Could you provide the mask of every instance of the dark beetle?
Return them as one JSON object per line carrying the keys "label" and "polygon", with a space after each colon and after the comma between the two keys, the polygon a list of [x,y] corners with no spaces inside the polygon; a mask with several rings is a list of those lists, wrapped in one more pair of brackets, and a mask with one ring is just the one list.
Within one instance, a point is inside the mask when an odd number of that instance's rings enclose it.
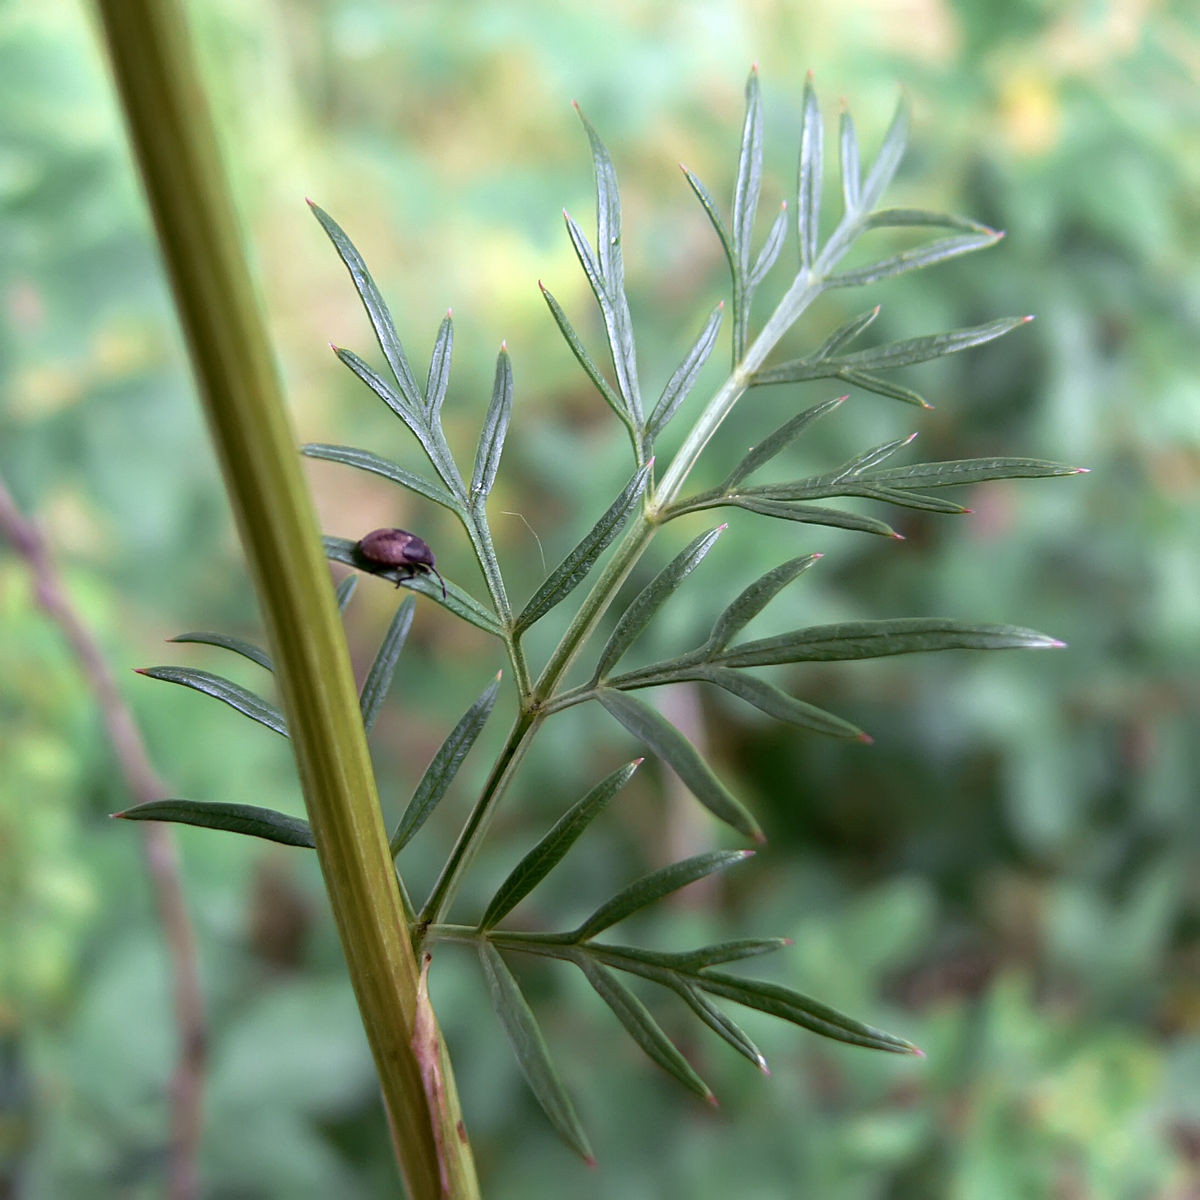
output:
{"label": "dark beetle", "polygon": [[435,557],[427,543],[417,535],[399,528],[382,528],[370,532],[358,542],[356,548],[360,556],[369,563],[397,568],[396,587],[400,586],[401,581],[419,574],[435,574],[441,583],[444,601],[446,597],[446,583],[435,567]]}

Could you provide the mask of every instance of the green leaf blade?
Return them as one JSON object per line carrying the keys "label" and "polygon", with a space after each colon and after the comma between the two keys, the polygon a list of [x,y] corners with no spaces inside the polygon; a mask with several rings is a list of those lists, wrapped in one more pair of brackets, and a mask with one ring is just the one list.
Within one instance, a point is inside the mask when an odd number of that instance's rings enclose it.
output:
{"label": "green leaf blade", "polygon": [[801,523],[848,529],[896,539],[902,537],[887,523],[872,517],[817,505],[780,501],[755,495],[736,494],[726,498],[723,503],[762,515]]}
{"label": "green leaf blade", "polygon": [[877,282],[931,266],[965,254],[990,247],[1000,240],[1000,234],[991,232],[984,234],[967,234],[941,239],[904,251],[861,268],[838,272],[829,276],[826,285],[831,288],[859,286]]}
{"label": "green leaf blade", "polygon": [[757,980],[750,980],[720,972],[706,971],[696,977],[696,984],[706,991],[776,1017],[833,1040],[894,1053],[922,1054],[912,1043],[847,1016],[812,998],[780,985]]}
{"label": "green leaf blade", "polygon": [[518,616],[515,627],[519,633],[528,628],[567,597],[586,576],[599,557],[624,526],[644,492],[653,464],[653,459],[634,474],[615,501],[590,531],[543,583]]}
{"label": "green leaf blade", "polygon": [[759,469],[789,445],[817,420],[839,408],[846,398],[842,396],[809,408],[796,415],[760,443],[753,447],[734,469],[722,485],[722,491],[730,491],[748,476]]}
{"label": "green leaf blade", "polygon": [[595,680],[602,680],[610,669],[617,663],[659,609],[708,553],[725,527],[721,526],[698,536],[665,567],[633,600],[620,619],[601,653],[595,672]]}
{"label": "green leaf blade", "polygon": [[520,1068],[536,1099],[559,1136],[591,1166],[595,1160],[585,1132],[550,1056],[549,1049],[533,1014],[518,985],[498,951],[485,940],[479,943],[478,951],[491,1002],[517,1059]]}
{"label": "green leaf blade", "polygon": [[424,410],[427,421],[432,425],[439,420],[440,412],[448,387],[450,367],[453,348],[453,329],[452,314],[448,312],[440,325],[431,357]]}
{"label": "green leaf blade", "polygon": [[575,357],[601,395],[626,426],[632,430],[632,420],[624,401],[611,386],[585,348],[562,308],[549,290],[539,280],[539,287],[559,329]]}
{"label": "green leaf blade", "polygon": [[169,666],[138,669],[138,674],[184,686],[219,700],[246,716],[286,738],[288,733],[284,714],[278,707],[247,689],[223,677],[205,671]]}
{"label": "green leaf blade", "polygon": [[670,894],[715,872],[744,861],[755,853],[751,850],[714,850],[673,863],[642,877],[622,890],[599,908],[570,935],[575,942],[585,942],[607,929]]}
{"label": "green leaf blade", "polygon": [[996,650],[1062,648],[1064,642],[1022,627],[967,622],[940,618],[904,618],[898,619],[840,623],[813,627],[737,645],[715,656],[714,661],[728,667],[745,667],[816,661],[850,661],[912,653],[958,649]]}
{"label": "green leaf blade", "polygon": [[732,638],[766,607],[769,602],[789,583],[813,566],[821,558],[822,554],[812,554],[793,558],[766,573],[739,594],[720,615],[715,623],[707,647],[715,651],[724,649]]}
{"label": "green leaf blade", "polygon": [[248,805],[167,799],[138,805],[111,815],[116,819],[172,822],[242,834],[286,845],[312,849],[315,845],[311,829],[307,821],[269,809]]}
{"label": "green leaf blade", "polygon": [[818,707],[797,699],[766,681],[729,668],[709,666],[696,670],[695,678],[715,685],[750,704],[775,719],[825,735],[841,739],[867,742],[871,740],[865,732],[852,724]]}
{"label": "green leaf blade", "polygon": [[707,361],[716,343],[723,316],[724,302],[714,308],[697,339],[666,385],[647,423],[645,437],[648,445],[663,430],[690,392],[700,371]]}
{"label": "green leaf blade", "polygon": [[609,774],[573,806],[517,865],[494,895],[479,925],[480,932],[486,931],[503,919],[561,860],[584,831],[607,807],[616,794],[630,779],[642,760],[638,759]]}
{"label": "green leaf blade", "polygon": [[204,644],[226,649],[248,659],[266,670],[273,672],[273,663],[269,655],[259,647],[240,638],[218,633],[193,631],[177,635],[167,640],[174,643],[185,643]]}
{"label": "green leaf blade", "polygon": [[925,463],[873,472],[867,478],[871,482],[898,488],[920,487],[931,488],[966,485],[1007,479],[1057,477],[1082,473],[1079,468],[1044,460],[1002,457]]}
{"label": "green leaf blade", "polygon": [[879,152],[862,186],[859,202],[860,209],[869,212],[874,208],[891,182],[902,159],[906,148],[910,116],[908,103],[903,95],[899,99],[892,121],[886,133]]}
{"label": "green leaf blade", "polygon": [[855,125],[847,108],[843,107],[840,117],[839,134],[840,167],[844,208],[847,213],[856,212],[860,207],[862,181],[860,155]]}
{"label": "green leaf blade", "polygon": [[446,794],[464,760],[480,734],[492,710],[500,685],[500,674],[496,678],[466,712],[439,749],[417,787],[390,841],[390,854],[395,858],[413,838]]}
{"label": "green leaf blade", "polygon": [[339,612],[344,614],[356,589],[358,581],[358,575],[352,574],[345,577],[338,585],[336,591],[336,598]]}
{"label": "green leaf blade", "polygon": [[703,757],[679,731],[649,705],[626,692],[603,687],[598,693],[598,698],[607,711],[635,737],[646,745],[675,772],[700,803],[721,820],[751,840],[762,845],[766,839],[755,819],[716,776]]}
{"label": "green leaf blade", "polygon": [[881,311],[881,306],[877,306],[851,319],[834,331],[814,354],[810,356],[810,361],[815,362],[824,361],[835,355],[842,347],[852,342],[872,324]]}
{"label": "green leaf blade", "polygon": [[361,255],[337,222],[318,206],[310,201],[310,207],[346,266],[366,311],[381,349],[400,387],[404,402],[413,412],[420,413],[422,406],[421,393],[410,368],[389,310],[371,276]]}
{"label": "green leaf blade", "polygon": [[690,187],[700,202],[716,233],[729,264],[732,275],[736,285],[738,273],[737,259],[731,238],[715,201],[706,187],[685,165],[679,164]]}
{"label": "green leaf blade", "polygon": [[360,698],[360,706],[365,731],[370,734],[391,685],[394,671],[411,627],[415,608],[415,598],[410,596],[403,601],[398,608],[364,682]]}
{"label": "green leaf blade", "polygon": [[798,230],[803,271],[810,270],[818,255],[819,239],[819,222],[823,176],[823,127],[811,71],[805,83],[799,170],[798,199]]}
{"label": "green leaf blade", "polygon": [[460,511],[460,506],[454,497],[439,485],[371,452],[348,446],[314,443],[304,445],[301,449],[301,454],[312,458],[340,463],[384,478],[454,512]]}
{"label": "green leaf blade", "polygon": [[511,416],[513,399],[513,382],[511,361],[506,348],[502,347],[497,359],[492,398],[485,419],[477,452],[470,492],[470,504],[477,509],[482,509],[495,482]]}
{"label": "green leaf blade", "polygon": [[[746,280],[744,309],[743,316],[748,321],[750,299],[777,260],[785,241],[787,228],[787,205],[784,201],[769,231],[759,255]],[[745,330],[743,330],[741,348],[744,354],[745,340]]]}
{"label": "green leaf blade", "polygon": [[609,1007],[629,1034],[650,1059],[687,1088],[711,1104],[716,1103],[713,1093],[667,1036],[642,1002],[610,969],[582,954],[575,960],[593,988]]}
{"label": "green leaf blade", "polygon": [[972,327],[909,339],[846,355],[837,361],[842,365],[855,369],[879,370],[907,366],[931,360],[990,342],[1028,323],[1032,318],[1024,316],[999,320]]}
{"label": "green leaf blade", "polygon": [[761,188],[763,154],[762,145],[762,102],[757,67],[751,70],[745,89],[746,107],[733,200],[732,223],[734,253],[739,279],[743,282],[749,275],[753,229]]}

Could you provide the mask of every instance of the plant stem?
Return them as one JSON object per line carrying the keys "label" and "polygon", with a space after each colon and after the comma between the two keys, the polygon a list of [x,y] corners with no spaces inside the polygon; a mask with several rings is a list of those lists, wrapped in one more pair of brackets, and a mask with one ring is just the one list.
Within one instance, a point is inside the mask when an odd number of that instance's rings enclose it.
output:
{"label": "plant stem", "polygon": [[[436,1046],[437,1063],[420,1060],[412,1042],[418,1010],[418,974],[384,829],[346,646],[311,501],[301,470],[266,329],[246,263],[233,203],[179,0],[97,0],[118,86],[202,398],[266,626],[316,848],[362,1017],[401,1150],[401,1168],[412,1200],[472,1200],[479,1195],[470,1148],[462,1136],[454,1084],[443,1046]],[[442,1076],[443,1087],[426,1089],[421,1066]]]}

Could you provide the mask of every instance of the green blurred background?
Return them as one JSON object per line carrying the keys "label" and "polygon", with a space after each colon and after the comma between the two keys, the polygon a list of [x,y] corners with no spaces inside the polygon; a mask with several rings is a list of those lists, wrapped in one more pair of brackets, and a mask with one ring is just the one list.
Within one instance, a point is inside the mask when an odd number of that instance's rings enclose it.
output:
{"label": "green blurred background", "polygon": [[[775,1071],[766,1080],[668,1004],[655,1007],[722,1099],[715,1113],[660,1075],[567,968],[517,967],[591,1133],[601,1167],[590,1173],[559,1145],[525,1090],[469,958],[441,950],[432,977],[488,1196],[872,1200],[1190,1199],[1200,1195],[1200,929],[1195,782],[1200,776],[1200,18],[1188,0],[608,0],[196,0],[191,4],[301,438],[354,443],[416,465],[405,431],[327,352],[330,341],[368,352],[370,333],[344,271],[302,201],[307,194],[336,215],[371,263],[420,371],[445,308],[454,305],[458,345],[446,420],[456,449],[469,456],[501,337],[514,353],[518,409],[490,513],[519,598],[568,549],[628,476],[622,437],[559,339],[535,285],[543,278],[594,341],[598,332],[558,211],[591,222],[591,162],[570,102],[577,99],[608,141],[623,185],[627,269],[643,374],[658,388],[725,287],[716,244],[676,167],[681,158],[722,198],[732,186],[746,69],[757,59],[765,88],[767,210],[793,190],[801,87],[811,67],[830,123],[844,95],[873,154],[902,84],[914,103],[914,137],[891,200],[959,211],[1009,231],[997,249],[819,304],[789,343],[802,353],[848,316],[879,301],[878,341],[1032,312],[1039,320],[996,344],[900,375],[937,404],[928,415],[860,392],[795,457],[816,468],[916,428],[923,459],[1025,453],[1091,467],[1078,479],[990,485],[967,498],[973,517],[898,516],[905,543],[740,516],[656,634],[663,649],[687,645],[753,572],[812,549],[828,556],[778,603],[775,627],[847,616],[945,615],[1028,624],[1069,641],[1065,654],[919,657],[796,672],[789,685],[871,731],[872,748],[823,742],[685,688],[659,697],[757,812],[772,841],[754,863],[645,920],[629,937],[673,947],[731,935],[789,935],[796,943],[764,971],[922,1044],[925,1061],[870,1055],[746,1014]],[[128,673],[161,661],[230,670],[216,650],[161,645],[184,628],[257,634],[255,607],[207,443],[88,8],[74,0],[0,1],[0,468],[24,509],[39,516],[177,794],[301,810],[285,745],[220,706]],[[166,966],[135,829],[105,819],[128,802],[92,703],[58,633],[35,609],[25,568],[0,548],[0,1196],[48,1200],[160,1196],[173,1039]],[[212,1200],[394,1196],[397,1187],[365,1047],[312,856],[201,830],[180,830],[187,891],[198,930],[212,1034],[203,1179]],[[392,819],[448,729],[501,664],[496,646],[421,602],[392,703],[373,737],[385,806]],[[530,923],[578,915],[639,872],[715,843],[708,817],[651,764],[526,909]],[[572,710],[529,761],[462,902],[469,911],[565,806],[633,747],[599,711]],[[310,466],[326,531],[352,537],[383,523],[420,529],[452,578],[477,587],[464,542],[441,512],[344,467]],[[819,384],[752,395],[706,460],[714,479],[745,444],[835,389]],[[415,889],[427,886],[487,765],[476,750],[453,795],[401,861]],[[392,588],[366,581],[347,614],[356,665],[364,670],[397,600]]]}

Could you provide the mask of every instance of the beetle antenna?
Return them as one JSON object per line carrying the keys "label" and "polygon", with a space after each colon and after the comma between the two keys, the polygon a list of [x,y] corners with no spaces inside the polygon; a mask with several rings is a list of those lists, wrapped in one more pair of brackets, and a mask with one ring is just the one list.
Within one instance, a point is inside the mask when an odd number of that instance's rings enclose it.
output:
{"label": "beetle antenna", "polygon": [[435,574],[441,583],[443,591],[443,600],[447,600],[447,593],[445,580],[436,569],[436,568],[430,565],[429,570],[434,574]]}

